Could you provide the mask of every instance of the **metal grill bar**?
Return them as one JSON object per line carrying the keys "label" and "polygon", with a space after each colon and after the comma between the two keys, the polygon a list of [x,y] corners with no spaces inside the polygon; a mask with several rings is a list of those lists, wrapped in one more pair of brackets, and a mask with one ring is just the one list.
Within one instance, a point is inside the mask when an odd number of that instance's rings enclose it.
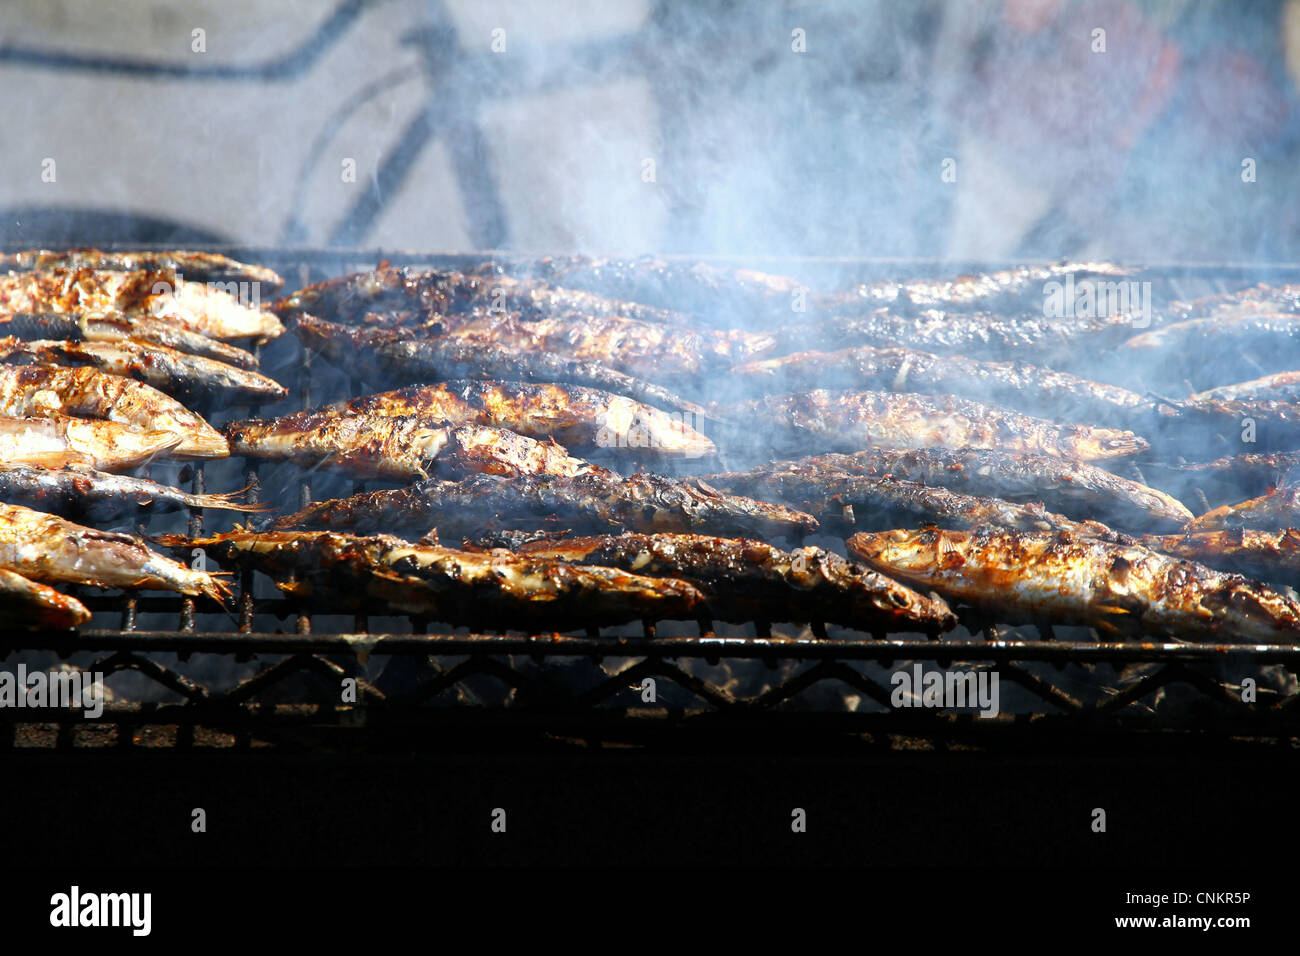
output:
{"label": "metal grill bar", "polygon": [[272,654],[333,653],[407,654],[453,656],[484,653],[549,657],[679,657],[802,660],[871,660],[886,664],[902,660],[983,661],[1037,661],[1049,663],[1124,664],[1143,662],[1197,663],[1235,659],[1265,663],[1300,664],[1300,646],[1118,642],[1094,643],[1054,641],[980,640],[835,639],[824,641],[772,638],[609,637],[599,636],[466,634],[282,633],[136,631],[128,633],[104,629],[89,629],[76,632],[11,632],[0,636],[0,654],[20,649],[47,649],[66,653],[75,650],[142,650],[217,653],[234,651]]}

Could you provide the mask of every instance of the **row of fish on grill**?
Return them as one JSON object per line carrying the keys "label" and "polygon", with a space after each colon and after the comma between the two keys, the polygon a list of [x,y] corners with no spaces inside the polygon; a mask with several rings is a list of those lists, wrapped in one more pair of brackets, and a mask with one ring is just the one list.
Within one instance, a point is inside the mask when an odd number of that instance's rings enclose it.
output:
{"label": "row of fish on grill", "polygon": [[186,566],[155,550],[143,537],[94,527],[143,513],[202,508],[252,512],[259,507],[241,503],[239,493],[195,494],[129,472],[162,460],[211,460],[230,456],[229,441],[196,410],[277,401],[288,391],[261,371],[255,354],[243,347],[279,336],[284,327],[274,314],[239,296],[240,283],[274,294],[283,283],[275,272],[202,253],[101,253],[92,249],[63,252],[23,252],[0,257],[0,367],[0,625],[67,629],[87,622],[92,615],[81,601],[50,586],[55,584],[164,589],[224,602],[231,592],[220,576]]}
{"label": "row of fish on grill", "polygon": [[[1081,309],[1049,319],[1040,304],[1046,281],[1141,277],[1137,269],[1071,262],[940,280],[876,282],[818,295],[783,277],[699,264],[569,257],[492,263],[464,272],[380,268],[310,286],[276,301],[251,337],[271,336],[283,321],[305,346],[357,377],[390,389],[277,418],[229,421],[220,436],[233,455],[329,469],[386,487],[322,502],[206,538],[163,537],[162,545],[204,548],[225,567],[263,570],[285,592],[318,609],[410,613],[477,628],[557,629],[676,618],[814,621],[869,631],[944,632],[963,620],[1087,625],[1104,634],[1256,643],[1300,639],[1300,606],[1290,588],[1300,567],[1299,495],[1289,477],[1299,464],[1300,290],[1262,285],[1188,302],[1166,299],[1143,316]],[[85,254],[73,263],[45,253],[13,266],[20,277],[77,267],[118,276],[117,314],[78,338],[34,340],[30,326],[77,312],[47,308],[38,296],[16,315],[12,349],[40,356],[99,341],[144,344],[250,371],[252,364],[162,339],[171,326],[216,342],[239,338],[134,302],[119,289],[181,262]],[[847,557],[801,541],[814,533],[846,539]],[[250,277],[256,268],[208,257],[210,273]],[[1239,452],[1244,421],[1257,451]],[[1199,518],[1182,502],[1196,489]]]}

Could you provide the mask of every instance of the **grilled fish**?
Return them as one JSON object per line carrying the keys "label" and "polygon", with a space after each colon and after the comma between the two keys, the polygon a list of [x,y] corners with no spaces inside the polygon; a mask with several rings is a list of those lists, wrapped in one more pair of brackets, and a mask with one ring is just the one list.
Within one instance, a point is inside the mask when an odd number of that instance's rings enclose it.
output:
{"label": "grilled fish", "polygon": [[[594,361],[633,375],[659,381],[665,378],[690,378],[711,370],[719,370],[772,350],[776,342],[771,336],[740,329],[700,330],[659,322],[644,321],[613,314],[593,314],[576,311],[538,313],[479,307],[468,311],[432,295],[427,303],[432,310],[410,305],[411,299],[404,293],[398,294],[408,307],[390,312],[368,307],[384,304],[384,293],[375,300],[362,295],[362,316],[344,294],[325,297],[311,295],[307,290],[283,300],[279,307],[286,311],[333,305],[335,317],[377,323],[390,328],[407,328],[414,334],[439,334],[480,345],[562,354],[577,361]],[[375,278],[379,286],[388,286],[386,275]]]}
{"label": "grilled fish", "polygon": [[38,418],[20,418],[0,416],[0,462],[7,464],[37,464],[49,467],[82,466],[112,471],[133,468],[175,448],[183,439],[174,432],[155,430],[141,432],[116,422],[78,419],[61,416]]}
{"label": "grilled fish", "polygon": [[23,628],[68,629],[78,627],[91,619],[91,613],[79,600],[8,570],[0,569],[0,628]]}
{"label": "grilled fish", "polygon": [[176,488],[141,478],[110,474],[83,468],[51,468],[5,463],[0,464],[0,501],[19,504],[80,521],[102,522],[131,516],[144,509],[158,514],[183,508],[216,509],[246,512],[264,511],[270,506],[243,504],[235,500],[239,492],[228,494],[190,494]]}
{"label": "grilled fish", "polygon": [[989,401],[1051,417],[1129,426],[1144,421],[1151,411],[1151,401],[1128,389],[1093,381],[1072,374],[1017,362],[982,361],[957,355],[941,356],[906,348],[881,349],[861,346],[830,352],[809,351],[744,364],[731,369],[731,376],[747,387],[769,393],[791,392],[820,388],[867,389],[936,395],[949,394],[972,400]]}
{"label": "grilled fish", "polygon": [[26,313],[0,314],[0,337],[12,337],[24,341],[63,340],[71,342],[119,342],[130,341],[163,346],[178,351],[208,358],[241,368],[254,369],[259,365],[258,359],[251,353],[241,348],[167,322],[142,316],[130,316],[119,313],[96,314]]}
{"label": "grilled fish", "polygon": [[382,531],[422,533],[434,525],[447,538],[475,537],[495,529],[572,529],[586,532],[633,531],[753,536],[766,538],[809,533],[818,527],[812,516],[783,506],[721,493],[703,482],[645,473],[626,477],[595,468],[577,477],[526,475],[510,478],[482,475],[459,482],[427,481],[406,488],[373,492],[309,505],[301,511],[278,519],[275,528],[323,528],[367,533]]}
{"label": "grilled fish", "polygon": [[746,432],[732,431],[737,442],[768,441],[778,452],[805,451],[856,451],[873,446],[904,449],[940,446],[1042,454],[1081,460],[1109,459],[1132,455],[1147,449],[1147,442],[1130,431],[1074,425],[1058,425],[995,405],[973,402],[948,396],[926,398],[908,394],[873,391],[841,392],[817,389],[804,393],[776,396],[719,407],[719,414],[750,430]]}
{"label": "grilled fish", "polygon": [[955,626],[956,618],[942,601],[928,598],[888,578],[820,548],[804,547],[788,552],[756,540],[673,534],[624,534],[528,544],[519,552],[522,557],[613,567],[654,577],[666,576],[690,581],[706,595],[708,613],[715,619],[739,622],[755,620],[833,623],[879,633],[890,631],[945,631]]}
{"label": "grilled fish", "polygon": [[1088,625],[1111,634],[1140,635],[1159,633],[1191,640],[1262,642],[1300,640],[1300,604],[1259,582],[1213,570],[1195,562],[1164,555],[1131,541],[1119,543],[1064,532],[946,531],[931,528],[919,531],[897,530],[875,534],[857,534],[848,540],[849,553],[878,570],[922,588],[932,589],[951,601],[986,609],[1008,623],[1035,622]]}
{"label": "grilled fish", "polygon": [[1228,450],[1241,445],[1246,428],[1259,453],[1300,448],[1300,402],[1261,400],[1192,398],[1182,401],[1162,400],[1162,404],[1174,414],[1162,420],[1163,427],[1151,433],[1163,455],[1177,454],[1201,458],[1208,457],[1216,447]]}
{"label": "grilled fish", "polygon": [[1291,527],[1300,527],[1300,486],[1291,485],[1283,488],[1272,489],[1263,496],[1214,509],[1196,518],[1188,527],[1188,531],[1232,530],[1243,529],[1279,530]]}
{"label": "grilled fish", "polygon": [[1300,580],[1300,530],[1289,528],[1279,531],[1246,530],[1196,532],[1180,535],[1148,535],[1141,539],[1146,546],[1161,552],[1237,573],[1294,587]]}
{"label": "grilled fish", "polygon": [[650,258],[616,259],[575,255],[540,259],[516,265],[490,264],[478,271],[486,274],[508,270],[515,274],[535,277],[567,288],[602,293],[617,299],[641,302],[653,307],[690,312],[703,322],[718,327],[769,325],[794,316],[795,297],[805,290],[795,278],[751,270],[694,262],[681,262]]}
{"label": "grilled fish", "polygon": [[1241,500],[1243,495],[1254,497],[1262,494],[1272,487],[1289,485],[1300,479],[1300,452],[1267,454],[1244,454],[1217,459],[1213,461],[1176,464],[1146,461],[1141,466],[1145,476],[1163,488],[1171,490],[1177,497],[1190,499],[1200,490],[1211,503],[1233,503]]}
{"label": "grilled fish", "polygon": [[289,391],[271,379],[255,371],[156,345],[130,341],[104,342],[23,341],[4,337],[0,342],[0,361],[12,364],[34,364],[94,367],[106,372],[140,381],[172,396],[190,400],[211,399],[214,403],[231,404],[272,402],[284,397]]}
{"label": "grilled fish", "polygon": [[422,614],[450,624],[481,628],[544,630],[608,626],[641,619],[693,618],[704,597],[692,584],[670,578],[650,578],[610,568],[586,567],[516,556],[504,550],[482,553],[408,542],[388,535],[365,537],[327,532],[284,532],[261,534],[238,532],[201,539],[167,539],[202,548],[222,564],[259,570],[271,576],[279,589],[324,610],[371,609],[378,604],[390,613]]}
{"label": "grilled fish", "polygon": [[406,338],[402,332],[347,326],[303,315],[295,319],[293,329],[307,347],[320,352],[335,364],[379,382],[398,384],[418,384],[453,379],[494,379],[512,381],[565,383],[597,388],[660,408],[706,418],[710,413],[665,388],[594,362],[577,361],[552,353],[481,345],[443,337]]}
{"label": "grilled fish", "polygon": [[185,281],[171,270],[99,271],[88,269],[67,269],[38,272],[16,272],[0,276],[0,313],[90,313],[117,312],[154,317],[218,339],[270,339],[282,334],[283,326],[272,313],[244,305],[232,294],[204,283]]}
{"label": "grilled fish", "polygon": [[229,423],[224,428],[233,453],[254,458],[294,462],[305,467],[328,465],[362,478],[381,477],[400,481],[428,477],[431,469],[437,475],[460,477],[470,473],[575,475],[594,466],[568,455],[565,449],[552,441],[541,442],[498,427],[471,425],[451,425],[435,417],[361,414],[343,416],[319,412],[302,412],[270,420],[252,420]]}
{"label": "grilled fish", "polygon": [[792,466],[781,471],[762,467],[749,472],[709,475],[704,479],[708,484],[734,494],[747,495],[805,510],[829,528],[891,528],[899,525],[938,524],[945,527],[975,528],[987,525],[1029,531],[1081,528],[1080,523],[1046,510],[1041,503],[1030,502],[1019,504],[996,498],[978,497],[893,477],[873,477],[839,473],[811,466]]}
{"label": "grilled fish", "polygon": [[[1181,502],[1158,490],[1089,464],[1041,455],[1026,455],[984,450],[923,449],[903,451],[875,448],[849,455],[830,454],[764,466],[749,473],[758,476],[785,471],[806,475],[814,482],[819,475],[859,475],[876,478],[892,477],[929,486],[946,488],[966,495],[999,498],[1014,502],[1042,502],[1044,506],[1076,519],[1093,519],[1125,527],[1152,528],[1171,527],[1180,528],[1195,517]],[[712,477],[706,480],[721,486],[727,479]]]}
{"label": "grilled fish", "polygon": [[579,449],[626,449],[642,454],[699,459],[717,451],[713,443],[681,418],[619,395],[580,386],[492,381],[456,380],[433,385],[419,386],[343,401],[322,411],[330,413],[390,416],[409,415],[440,419],[450,423],[499,426],[539,440],[554,439],[567,447]]}
{"label": "grilled fish", "polygon": [[1277,313],[1300,312],[1300,285],[1269,286],[1263,282],[1245,289],[1202,297],[1191,301],[1170,303],[1163,311],[1166,321],[1170,323],[1210,317],[1225,317]]}
{"label": "grilled fish", "polygon": [[1174,323],[1140,334],[1122,343],[1116,354],[1125,361],[1125,368],[1142,367],[1159,381],[1178,382],[1190,379],[1194,388],[1202,390],[1229,382],[1292,369],[1300,346],[1300,315],[1274,313],[1218,316]]}
{"label": "grilled fish", "polygon": [[886,307],[902,313],[925,309],[974,310],[993,312],[1013,310],[1022,311],[1035,305],[1041,308],[1045,297],[1043,286],[1047,282],[1073,276],[1077,279],[1096,280],[1103,277],[1111,279],[1131,277],[1141,270],[1103,262],[1076,262],[1065,261],[1041,265],[1023,266],[983,273],[966,274],[944,279],[877,280],[856,285],[845,291],[822,297],[817,303],[818,309],[830,309],[848,313]]}
{"label": "grilled fish", "polygon": [[524,320],[516,314],[484,314],[439,317],[435,326],[448,338],[478,346],[498,346],[517,350],[556,353],[581,362],[595,362],[631,375],[657,382],[691,381],[711,373],[720,373],[738,363],[758,358],[776,349],[775,337],[743,329],[699,330],[675,327],[612,316],[589,316],[575,313]]}
{"label": "grilled fish", "polygon": [[1259,400],[1293,402],[1300,401],[1300,371],[1288,371],[1231,385],[1217,387],[1193,394],[1189,401],[1220,401]]}
{"label": "grilled fish", "polygon": [[26,366],[0,365],[0,415],[17,417],[76,416],[80,415],[117,422],[140,431],[163,431],[177,434],[181,441],[170,450],[170,457],[220,458],[229,456],[229,448],[224,437],[199,416],[175,400],[145,384],[88,367]]}
{"label": "grilled fish", "polygon": [[1097,351],[1122,344],[1149,320],[1122,311],[1100,316],[1083,315],[1049,319],[1041,311],[1012,314],[923,309],[912,315],[902,315],[885,308],[858,315],[811,316],[806,323],[789,325],[779,337],[779,350],[832,349],[863,345],[884,348],[906,347],[938,354],[1000,360],[1008,357],[1044,365],[1069,367]]}
{"label": "grilled fish", "polygon": [[509,312],[531,319],[574,312],[594,316],[610,316],[675,325],[687,324],[688,316],[670,309],[657,308],[589,292],[557,287],[541,280],[495,275],[389,268],[379,268],[372,271],[340,277],[306,287],[276,302],[271,308],[284,317],[300,311],[351,323],[363,322],[367,315],[381,313],[400,324],[422,321],[429,316],[469,312]]}
{"label": "grilled fish", "polygon": [[40,249],[23,251],[0,256],[0,268],[16,271],[43,271],[81,269],[128,272],[169,270],[179,272],[191,280],[220,281],[249,281],[259,283],[268,294],[283,286],[283,279],[270,268],[243,263],[219,254],[183,251],[121,251],[109,252],[86,248],[56,251]]}
{"label": "grilled fish", "polygon": [[38,581],[71,583],[110,588],[169,590],[195,596],[202,594],[222,603],[230,594],[229,587],[209,573],[189,568],[151,550],[137,536],[94,530],[55,516],[14,504],[0,504],[0,566]]}

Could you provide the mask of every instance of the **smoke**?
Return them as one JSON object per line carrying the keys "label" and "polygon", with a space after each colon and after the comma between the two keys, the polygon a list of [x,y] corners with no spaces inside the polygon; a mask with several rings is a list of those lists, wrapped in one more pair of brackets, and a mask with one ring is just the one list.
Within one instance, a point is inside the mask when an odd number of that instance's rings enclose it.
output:
{"label": "smoke", "polygon": [[[22,0],[8,5],[0,93],[13,144],[0,160],[0,204],[6,244],[29,246],[124,241],[338,244],[358,247],[727,256],[793,273],[821,290],[846,280],[849,271],[780,262],[791,256],[934,259],[909,271],[937,273],[961,260],[1092,256],[1142,260],[1295,261],[1298,249],[1295,53],[1278,40],[1284,5],[1093,0],[986,3],[825,0],[819,3],[559,2],[198,3],[163,11]],[[1088,371],[1140,392],[1147,378],[1139,362],[1102,358]],[[301,476],[291,469],[266,468],[265,484],[278,492]],[[340,479],[313,475],[315,497],[347,492]],[[239,68],[288,62],[305,49],[299,72]],[[14,49],[69,54],[68,59],[14,58]],[[710,379],[709,399],[736,398]],[[127,63],[162,65],[155,74],[122,68]],[[205,30],[205,50],[191,46],[195,29]],[[318,33],[343,10],[336,34]]]}

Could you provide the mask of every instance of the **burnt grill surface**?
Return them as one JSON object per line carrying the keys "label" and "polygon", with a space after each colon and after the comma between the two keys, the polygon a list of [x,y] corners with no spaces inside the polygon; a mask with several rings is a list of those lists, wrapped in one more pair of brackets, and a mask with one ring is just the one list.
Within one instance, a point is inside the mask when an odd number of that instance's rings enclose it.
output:
{"label": "burnt grill surface", "polygon": [[[0,734],[0,746],[191,745],[244,746],[255,740],[286,742],[272,727],[362,726],[399,713],[434,722],[466,711],[578,719],[574,734],[598,727],[600,737],[634,735],[645,717],[670,721],[763,715],[770,725],[815,711],[848,733],[903,731],[929,738],[988,737],[984,728],[1033,719],[1126,729],[1174,728],[1258,737],[1291,736],[1300,730],[1300,647],[1102,641],[1084,628],[1007,628],[973,619],[938,641],[919,634],[880,638],[814,622],[807,627],[673,622],[574,634],[483,634],[441,629],[422,618],[310,615],[250,571],[235,577],[236,599],[229,614],[191,598],[74,589],[95,616],[77,633],[0,632],[0,650],[9,668],[21,660],[31,668],[62,664],[117,677],[100,721],[89,722],[72,712],[0,709],[12,733]],[[336,475],[232,459],[203,463],[157,462],[142,474],[200,493],[250,487],[250,500],[273,501],[281,511],[367,487]],[[995,668],[1004,680],[1003,715],[993,720],[891,709],[889,672],[912,662],[976,670]],[[285,402],[259,407],[194,406],[215,425],[252,414],[267,417],[378,390],[315,358],[289,332],[258,351],[263,371],[292,389]],[[463,269],[514,255],[208,247],[280,271],[288,290],[387,262],[426,268]],[[744,263],[826,286],[887,277],[936,275],[1000,268],[1013,263],[956,264],[913,260],[804,259]],[[1185,263],[1153,266],[1174,298],[1189,299],[1262,281],[1300,281],[1298,267]],[[230,529],[240,516],[193,512],[153,517],[125,527],[147,537],[166,532],[211,533]],[[736,465],[722,456],[706,465],[669,465],[669,474],[724,469]],[[1246,677],[1259,681],[1259,701],[1244,705],[1237,689]],[[341,680],[356,679],[356,701],[340,701]],[[174,731],[142,735],[141,728],[165,726]]]}

